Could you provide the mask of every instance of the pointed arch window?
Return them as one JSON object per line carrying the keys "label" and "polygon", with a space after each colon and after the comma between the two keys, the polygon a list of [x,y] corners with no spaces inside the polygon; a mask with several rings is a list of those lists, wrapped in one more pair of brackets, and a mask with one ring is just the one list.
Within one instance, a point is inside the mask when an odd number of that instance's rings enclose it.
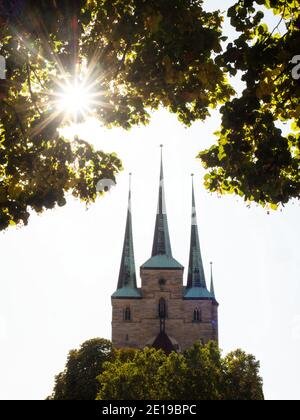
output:
{"label": "pointed arch window", "polygon": [[127,322],[131,321],[131,311],[130,307],[126,307],[128,308],[125,308],[124,313],[124,321],[128,321]]}
{"label": "pointed arch window", "polygon": [[193,315],[193,321],[196,322],[202,322],[202,313],[200,309],[199,308],[195,308]]}
{"label": "pointed arch window", "polygon": [[159,318],[162,319],[166,319],[167,317],[167,307],[166,300],[163,298],[162,297],[159,301],[158,312]]}

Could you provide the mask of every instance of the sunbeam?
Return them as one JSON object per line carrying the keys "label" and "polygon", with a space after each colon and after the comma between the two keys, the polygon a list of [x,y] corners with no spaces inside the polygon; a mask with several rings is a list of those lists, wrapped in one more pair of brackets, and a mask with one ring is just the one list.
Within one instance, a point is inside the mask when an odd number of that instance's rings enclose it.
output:
{"label": "sunbeam", "polygon": [[76,121],[79,117],[85,116],[93,110],[91,108],[93,103],[92,99],[92,95],[89,90],[85,88],[84,84],[77,81],[73,83],[69,83],[62,87],[62,91],[57,94],[57,109],[64,114],[67,118],[70,117]]}

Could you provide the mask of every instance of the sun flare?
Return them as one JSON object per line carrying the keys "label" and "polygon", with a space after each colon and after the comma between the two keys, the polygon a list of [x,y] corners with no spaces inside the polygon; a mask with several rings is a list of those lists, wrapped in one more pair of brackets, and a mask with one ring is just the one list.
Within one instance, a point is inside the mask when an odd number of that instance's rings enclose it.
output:
{"label": "sun flare", "polygon": [[70,117],[75,119],[79,117],[85,116],[93,110],[91,109],[93,102],[91,92],[82,84],[75,82],[62,87],[61,91],[58,95],[57,102],[57,107],[60,112],[64,113],[66,117]]}

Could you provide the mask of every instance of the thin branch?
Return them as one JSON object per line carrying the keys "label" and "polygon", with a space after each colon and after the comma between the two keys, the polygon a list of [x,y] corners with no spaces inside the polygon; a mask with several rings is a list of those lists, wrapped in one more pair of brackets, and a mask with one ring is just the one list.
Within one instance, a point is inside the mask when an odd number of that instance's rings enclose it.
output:
{"label": "thin branch", "polygon": [[30,67],[31,71],[33,72],[40,85],[43,89],[45,89],[45,85],[40,78],[37,73],[35,69],[31,66]]}
{"label": "thin branch", "polygon": [[285,13],[288,6],[288,1],[286,0],[285,2],[283,11],[282,16],[280,20],[276,26],[266,39],[264,42],[265,43],[272,37],[274,33],[279,27],[285,18]]}
{"label": "thin branch", "polygon": [[32,100],[35,108],[39,115],[40,117],[42,114],[38,106],[34,97],[34,94],[32,90],[31,79],[31,71],[30,66],[27,60],[26,64],[27,74],[27,79],[29,90],[31,97]]}
{"label": "thin branch", "polygon": [[127,54],[130,48],[130,44],[129,43],[127,44],[125,49],[121,60],[120,61],[118,68],[115,73],[113,78],[116,79],[120,72],[122,68],[122,67],[124,64],[126,57]]}

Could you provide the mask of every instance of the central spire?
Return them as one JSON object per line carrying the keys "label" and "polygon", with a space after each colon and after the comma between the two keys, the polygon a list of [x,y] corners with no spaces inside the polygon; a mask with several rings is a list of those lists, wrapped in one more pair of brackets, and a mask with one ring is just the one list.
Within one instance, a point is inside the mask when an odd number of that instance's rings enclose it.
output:
{"label": "central spire", "polygon": [[152,253],[152,257],[159,255],[166,255],[172,258],[172,253],[169,233],[167,216],[165,200],[164,179],[163,164],[163,160],[162,151],[163,147],[161,144],[161,158],[160,177],[159,190],[158,205],[156,219],[155,230],[153,244]]}
{"label": "central spire", "polygon": [[154,237],[152,250],[152,254],[151,258],[142,265],[141,269],[174,269],[183,270],[183,266],[177,261],[173,258],[169,233],[167,216],[165,200],[164,179],[163,163],[162,150],[163,146],[161,144],[161,157],[160,176],[159,191],[157,212],[156,217]]}

